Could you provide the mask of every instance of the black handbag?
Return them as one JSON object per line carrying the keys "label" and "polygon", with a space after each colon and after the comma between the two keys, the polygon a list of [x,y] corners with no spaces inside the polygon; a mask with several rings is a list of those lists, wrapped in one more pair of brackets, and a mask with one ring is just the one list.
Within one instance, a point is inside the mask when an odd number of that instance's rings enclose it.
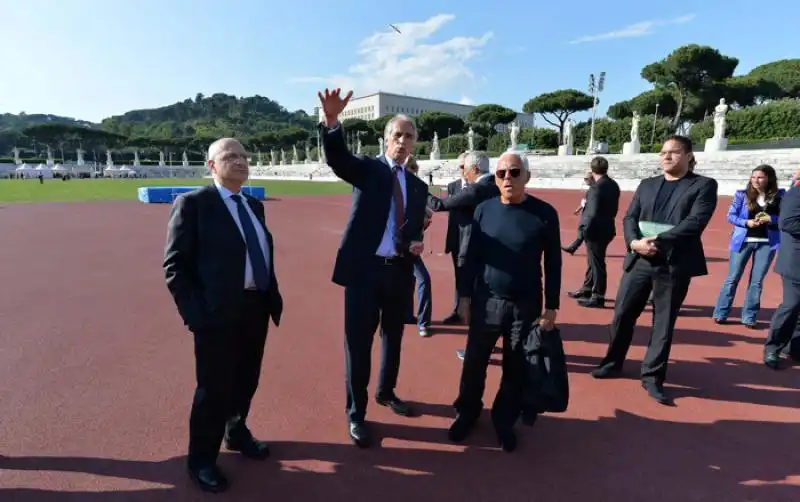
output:
{"label": "black handbag", "polygon": [[545,332],[537,323],[530,331],[525,340],[523,346],[525,354],[527,378],[523,398],[523,405],[527,408],[532,408],[539,412],[561,413],[567,410],[569,402],[569,385],[566,358],[562,340],[558,328]]}

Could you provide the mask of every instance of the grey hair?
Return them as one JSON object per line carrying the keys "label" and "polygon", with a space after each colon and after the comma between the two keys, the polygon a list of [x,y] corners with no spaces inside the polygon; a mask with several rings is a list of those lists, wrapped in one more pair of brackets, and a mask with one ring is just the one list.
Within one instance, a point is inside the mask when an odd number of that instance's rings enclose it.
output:
{"label": "grey hair", "polygon": [[481,151],[470,151],[472,152],[467,152],[464,158],[464,164],[465,168],[475,166],[481,174],[489,173],[491,168],[490,160],[487,154]]}
{"label": "grey hair", "polygon": [[230,142],[234,142],[240,144],[241,144],[237,139],[230,137],[221,138],[216,140],[209,146],[207,154],[209,160],[213,160],[221,146],[226,143]]}
{"label": "grey hair", "polygon": [[407,122],[411,125],[414,132],[414,139],[416,142],[418,135],[417,128],[415,122],[408,116],[403,114],[399,114],[392,117],[387,123],[384,130],[384,140],[388,140],[391,135],[393,131],[394,125],[396,122],[403,121]]}
{"label": "grey hair", "polygon": [[508,157],[516,157],[520,161],[523,170],[530,172],[529,164],[526,156],[516,152],[505,152],[499,157],[497,164],[499,165],[503,158]]}

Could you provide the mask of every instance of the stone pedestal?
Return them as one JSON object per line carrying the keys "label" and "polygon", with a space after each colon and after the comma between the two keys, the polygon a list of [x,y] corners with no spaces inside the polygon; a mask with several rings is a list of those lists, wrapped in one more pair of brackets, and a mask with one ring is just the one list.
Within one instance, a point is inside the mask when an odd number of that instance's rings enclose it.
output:
{"label": "stone pedestal", "polygon": [[636,141],[626,142],[623,144],[622,155],[635,155],[640,153],[640,143],[637,139]]}
{"label": "stone pedestal", "polygon": [[571,145],[560,145],[558,148],[558,156],[566,156],[573,155],[573,150]]}
{"label": "stone pedestal", "polygon": [[705,153],[721,151],[725,151],[727,148],[728,142],[727,138],[715,138],[711,137],[705,141],[704,151]]}

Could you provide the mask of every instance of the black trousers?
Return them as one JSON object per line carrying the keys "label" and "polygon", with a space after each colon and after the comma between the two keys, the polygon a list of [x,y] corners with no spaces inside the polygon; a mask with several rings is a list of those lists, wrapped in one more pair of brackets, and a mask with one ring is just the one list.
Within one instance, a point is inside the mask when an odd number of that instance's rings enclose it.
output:
{"label": "black trousers", "polygon": [[491,355],[499,337],[503,339],[501,383],[492,405],[492,420],[496,428],[512,428],[520,414],[523,403],[522,394],[527,381],[526,364],[523,344],[528,333],[541,314],[541,301],[528,301],[516,302],[509,300],[491,297],[483,299],[475,297],[471,306],[471,316],[459,388],[459,393],[454,405],[458,414],[470,418],[477,419],[483,408],[483,398],[487,369]]}
{"label": "black trousers", "polygon": [[370,279],[361,283],[346,286],[344,292],[345,308],[346,411],[351,422],[364,422],[368,399],[368,386],[370,381],[372,349],[375,331],[380,325],[381,347],[381,363],[376,395],[388,397],[393,396],[399,372],[401,349],[404,326],[413,298],[413,270],[411,261],[396,261],[388,264],[382,259],[376,258],[363,264],[363,274]]}
{"label": "black trousers", "polygon": [[782,276],[783,295],[782,302],[773,314],[771,325],[764,349],[765,354],[772,353],[779,354],[789,346],[789,351],[794,358],[800,357],[800,283]]}
{"label": "black trousers", "polygon": [[641,380],[661,384],[665,381],[670,351],[674,333],[674,327],[682,305],[688,292],[691,278],[672,276],[665,268],[654,266],[644,258],[639,258],[629,271],[623,274],[616,300],[614,316],[610,329],[610,344],[600,366],[621,369],[631,344],[635,325],[646,305],[651,291],[653,295],[653,324],[649,343],[642,365]]}
{"label": "black trousers", "polygon": [[196,372],[196,388],[190,414],[188,463],[192,468],[213,465],[216,461],[223,438],[226,434],[231,438],[242,437],[246,439],[250,435],[245,423],[250,410],[251,401],[258,386],[268,327],[267,302],[269,297],[263,293],[246,291],[237,318],[218,329],[206,330],[194,333],[194,341]]}
{"label": "black trousers", "polygon": [[589,293],[594,297],[604,298],[607,288],[607,278],[606,257],[607,251],[612,239],[604,240],[593,240],[587,239],[585,242],[587,261],[587,268],[584,282],[580,290]]}
{"label": "black trousers", "polygon": [[453,313],[457,313],[459,302],[458,286],[459,274],[460,271],[458,265],[458,252],[456,251],[450,253],[451,259],[453,265],[454,277],[454,296]]}

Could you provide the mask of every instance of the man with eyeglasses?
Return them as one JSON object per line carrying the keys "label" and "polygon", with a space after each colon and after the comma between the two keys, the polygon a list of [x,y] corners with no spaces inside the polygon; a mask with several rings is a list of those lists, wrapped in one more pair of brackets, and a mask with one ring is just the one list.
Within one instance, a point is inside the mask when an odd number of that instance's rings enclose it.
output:
{"label": "man with eyeglasses", "polygon": [[502,373],[501,382],[492,407],[492,421],[499,444],[507,452],[516,450],[517,440],[513,428],[523,409],[523,391],[526,381],[526,364],[523,344],[527,335],[537,322],[545,332],[554,329],[560,299],[562,263],[559,218],[555,207],[525,192],[525,187],[531,176],[526,158],[514,152],[506,152],[499,158],[494,178],[500,196],[481,203],[474,212],[470,239],[464,252],[462,278],[459,284],[460,316],[468,322],[469,328],[458,397],[454,404],[457,416],[449,431],[450,441],[459,442],[467,438],[475,426],[482,411],[487,367],[498,338],[503,337]]}
{"label": "man with eyeglasses", "polygon": [[[456,248],[457,254],[454,260],[455,266],[455,279],[457,292],[461,281],[460,266],[463,261],[463,250],[470,238],[471,222],[475,208],[484,201],[499,195],[499,190],[492,178],[490,161],[488,155],[480,151],[471,151],[464,154],[462,175],[467,184],[464,188],[455,195],[441,199],[429,193],[428,200],[428,207],[436,212],[446,211],[452,214],[457,212],[459,220],[463,223],[459,227],[459,240]],[[458,350],[457,355],[460,359],[464,359],[464,350]],[[458,313],[460,306],[456,305],[456,313],[461,321],[464,321]],[[460,300],[456,300],[457,305]]]}

